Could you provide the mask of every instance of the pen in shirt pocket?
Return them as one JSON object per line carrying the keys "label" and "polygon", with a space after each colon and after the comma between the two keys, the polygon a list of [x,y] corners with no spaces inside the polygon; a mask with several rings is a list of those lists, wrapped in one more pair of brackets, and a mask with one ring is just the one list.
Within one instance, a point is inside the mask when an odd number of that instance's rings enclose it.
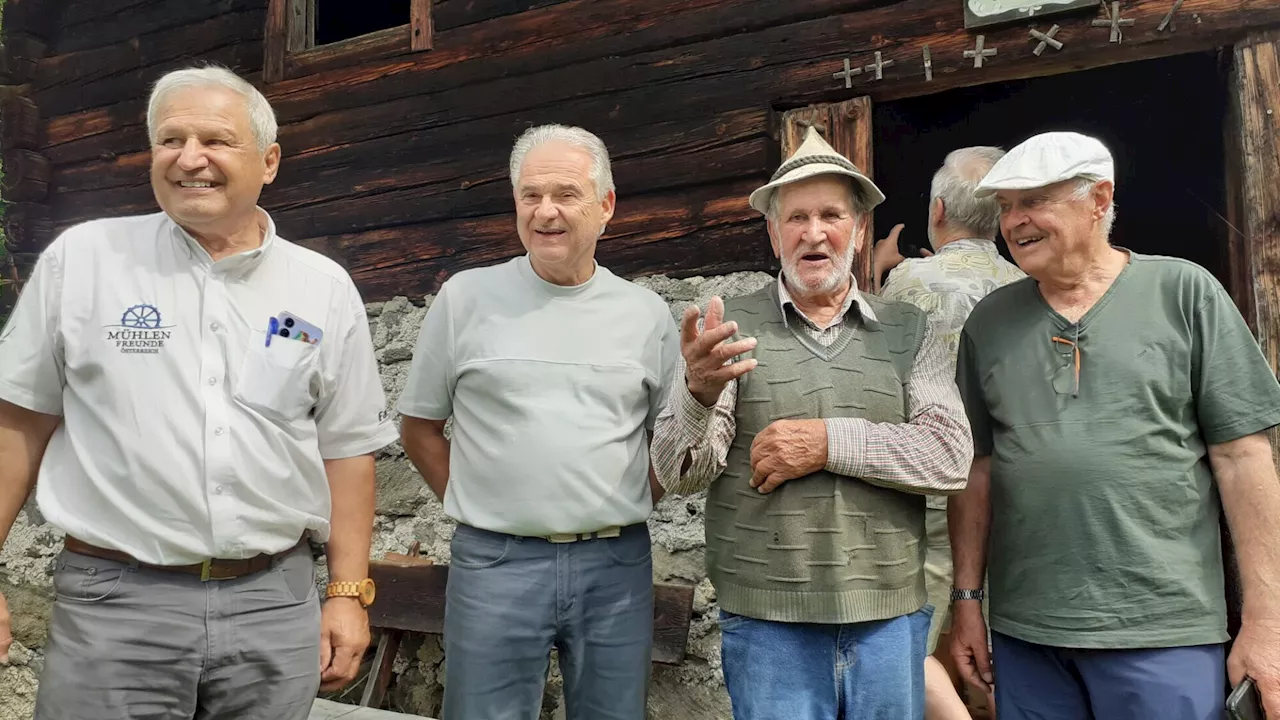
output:
{"label": "pen in shirt pocket", "polygon": [[277,317],[269,317],[268,327],[265,344],[269,348],[273,336],[275,335],[279,328],[279,322]]}

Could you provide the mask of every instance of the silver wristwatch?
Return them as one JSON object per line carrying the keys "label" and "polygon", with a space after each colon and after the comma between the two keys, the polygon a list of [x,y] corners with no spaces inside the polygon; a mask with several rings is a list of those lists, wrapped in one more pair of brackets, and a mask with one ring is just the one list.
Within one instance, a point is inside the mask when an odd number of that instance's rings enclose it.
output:
{"label": "silver wristwatch", "polygon": [[984,589],[957,589],[953,587],[950,596],[951,601],[962,600],[983,600],[985,596]]}

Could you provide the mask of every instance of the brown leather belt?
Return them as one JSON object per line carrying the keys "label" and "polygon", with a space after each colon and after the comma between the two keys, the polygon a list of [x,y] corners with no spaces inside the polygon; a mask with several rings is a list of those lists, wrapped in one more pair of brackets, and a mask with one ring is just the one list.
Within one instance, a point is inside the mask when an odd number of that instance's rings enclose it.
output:
{"label": "brown leather belt", "polygon": [[95,546],[79,540],[68,535],[64,541],[65,548],[72,552],[94,557],[127,563],[150,569],[196,575],[203,581],[232,579],[260,572],[269,568],[275,559],[294,551],[306,541],[305,536],[293,547],[276,554],[260,554],[253,557],[238,560],[222,559],[210,559],[200,563],[185,565],[157,565],[139,561],[127,553]]}

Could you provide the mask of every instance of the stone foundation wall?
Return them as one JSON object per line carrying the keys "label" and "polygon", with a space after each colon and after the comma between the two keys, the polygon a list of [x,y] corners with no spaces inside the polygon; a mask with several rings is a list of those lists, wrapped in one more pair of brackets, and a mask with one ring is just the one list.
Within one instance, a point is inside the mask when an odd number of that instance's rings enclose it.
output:
{"label": "stone foundation wall", "polygon": [[[685,497],[666,496],[658,505],[649,522],[653,539],[655,581],[692,583],[696,589],[687,660],[681,667],[655,666],[650,701],[650,717],[659,720],[675,719],[730,720],[731,714],[721,671],[715,593],[704,574],[703,533],[704,494]],[[45,524],[30,502],[0,552],[0,591],[7,595],[14,617],[15,643],[9,667],[0,667],[0,720],[29,720],[42,665],[52,593],[50,577],[62,534]],[[414,541],[420,542],[421,552],[447,564],[454,525],[396,443],[378,453],[378,501],[372,556],[406,551]],[[404,386],[420,324],[431,300],[428,296],[425,306],[411,304],[406,297],[369,305],[369,318],[389,404],[393,406]],[[402,647],[389,702],[394,709],[436,718],[442,698],[443,654],[437,637]],[[720,277],[675,279],[655,275],[635,282],[660,294],[668,303],[676,320],[691,302],[703,307],[712,296],[735,297],[756,290],[771,279],[765,273],[737,273]],[[559,676],[554,664],[544,700],[544,718],[563,718]],[[357,702],[360,688],[352,686],[339,700]]]}

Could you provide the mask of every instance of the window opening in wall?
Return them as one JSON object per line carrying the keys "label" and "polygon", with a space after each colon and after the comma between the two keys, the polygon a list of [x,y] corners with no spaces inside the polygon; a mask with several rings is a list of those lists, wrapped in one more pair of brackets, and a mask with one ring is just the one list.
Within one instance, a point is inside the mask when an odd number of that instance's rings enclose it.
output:
{"label": "window opening in wall", "polygon": [[410,23],[411,0],[314,0],[314,33],[313,46],[329,44],[390,28],[406,25]]}

